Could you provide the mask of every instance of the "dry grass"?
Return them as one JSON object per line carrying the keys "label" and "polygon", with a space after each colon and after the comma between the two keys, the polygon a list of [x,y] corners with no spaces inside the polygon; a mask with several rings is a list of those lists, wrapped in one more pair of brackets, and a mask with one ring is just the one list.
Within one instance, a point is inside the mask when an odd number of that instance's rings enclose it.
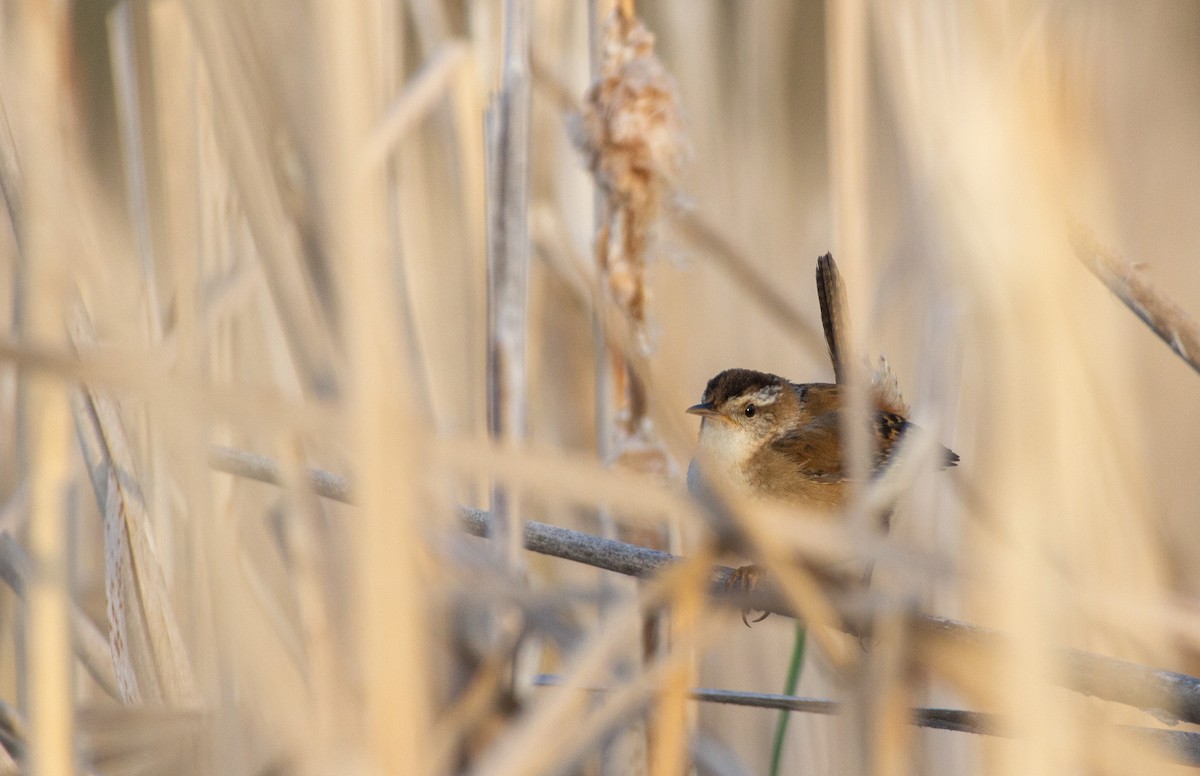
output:
{"label": "dry grass", "polygon": [[[766,773],[775,708],[795,709],[783,770],[808,773],[1150,773],[1175,771],[1200,717],[1200,548],[1192,429],[1200,427],[1193,373],[1113,296],[1114,292],[1190,360],[1200,293],[1194,221],[1198,10],[1178,4],[943,4],[923,0],[811,2],[342,2],[74,3],[22,0],[0,9],[0,321],[0,579],[0,769],[44,774],[366,772],[437,774]],[[718,592],[729,572],[682,480],[696,430],[682,412],[716,371],[742,365],[809,381],[830,379],[812,279],[815,258],[830,249],[846,274],[855,350],[887,354],[918,423],[963,456],[956,471],[937,473],[918,456],[864,496],[866,507],[899,500],[891,536],[782,510],[735,507],[748,542],[780,583],[760,604],[808,621],[813,645],[798,699],[779,699],[793,628],[782,613],[748,630]],[[815,569],[851,557],[877,564],[870,593],[848,594]],[[506,538],[498,552],[476,535],[489,527]],[[1077,247],[1111,291],[1074,257]]]}

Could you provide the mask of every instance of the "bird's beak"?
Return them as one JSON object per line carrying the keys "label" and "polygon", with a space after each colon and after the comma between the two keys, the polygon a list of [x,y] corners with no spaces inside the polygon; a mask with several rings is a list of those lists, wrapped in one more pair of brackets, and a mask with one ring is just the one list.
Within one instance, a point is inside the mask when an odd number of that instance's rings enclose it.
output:
{"label": "bird's beak", "polygon": [[687,408],[685,412],[689,414],[715,417],[719,415],[711,403],[701,403]]}

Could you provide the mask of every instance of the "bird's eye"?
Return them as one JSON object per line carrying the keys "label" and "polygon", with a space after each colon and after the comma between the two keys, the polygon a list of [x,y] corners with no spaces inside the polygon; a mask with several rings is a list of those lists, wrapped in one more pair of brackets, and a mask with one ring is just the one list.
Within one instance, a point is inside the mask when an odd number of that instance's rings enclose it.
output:
{"label": "bird's eye", "polygon": [[748,418],[754,417],[756,413],[756,406],[753,404],[749,404],[745,407],[744,412],[745,416]]}

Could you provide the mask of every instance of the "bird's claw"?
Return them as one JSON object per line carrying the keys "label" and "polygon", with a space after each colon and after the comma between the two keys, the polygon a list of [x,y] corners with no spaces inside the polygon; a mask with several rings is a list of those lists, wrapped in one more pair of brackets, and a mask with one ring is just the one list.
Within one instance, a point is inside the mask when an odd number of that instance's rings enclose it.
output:
{"label": "bird's claw", "polygon": [[750,609],[741,609],[741,618],[744,624],[748,627],[755,623],[759,623],[769,617],[770,613],[769,611],[764,611],[757,617],[751,620],[748,620],[747,615],[751,612],[756,610]]}
{"label": "bird's claw", "polygon": [[[763,573],[756,565],[751,564],[735,569],[726,583],[726,589],[732,592],[747,595],[754,593],[758,587],[759,581]],[[750,608],[744,608],[741,612],[741,618],[744,624],[748,627],[765,619],[770,615],[770,611],[763,611],[761,615],[752,620],[748,619],[748,615],[755,610]]]}

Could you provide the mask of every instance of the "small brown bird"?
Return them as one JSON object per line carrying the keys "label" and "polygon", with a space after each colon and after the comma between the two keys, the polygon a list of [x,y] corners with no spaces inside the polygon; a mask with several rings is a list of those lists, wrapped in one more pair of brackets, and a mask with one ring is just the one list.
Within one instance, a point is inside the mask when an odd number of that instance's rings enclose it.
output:
{"label": "small brown bird", "polygon": [[[685,410],[702,417],[698,451],[689,472],[689,485],[696,489],[701,469],[753,494],[795,503],[834,508],[845,502],[850,471],[844,458],[841,428],[842,386],[824,383],[794,384],[779,376],[745,369],[729,369],[709,380],[700,403]],[[879,474],[889,466],[911,425],[885,391],[872,391],[874,410],[871,418],[872,474]],[[944,448],[944,466],[954,466],[959,459],[954,452]]]}
{"label": "small brown bird", "polygon": [[[746,494],[832,510],[844,504],[849,492],[851,468],[846,459],[843,426],[846,337],[844,289],[831,255],[818,259],[817,282],[823,325],[837,384],[823,383],[796,384],[777,375],[744,369],[728,369],[709,380],[700,402],[685,411],[702,417],[698,448],[688,472],[689,490],[702,497],[708,493],[707,478],[717,478]],[[869,429],[872,477],[880,474],[892,464],[906,436],[915,428],[905,417],[908,411],[884,362],[869,387]],[[753,566],[739,569],[735,584],[753,589],[758,575]],[[956,465],[960,456],[943,447],[942,468]]]}

